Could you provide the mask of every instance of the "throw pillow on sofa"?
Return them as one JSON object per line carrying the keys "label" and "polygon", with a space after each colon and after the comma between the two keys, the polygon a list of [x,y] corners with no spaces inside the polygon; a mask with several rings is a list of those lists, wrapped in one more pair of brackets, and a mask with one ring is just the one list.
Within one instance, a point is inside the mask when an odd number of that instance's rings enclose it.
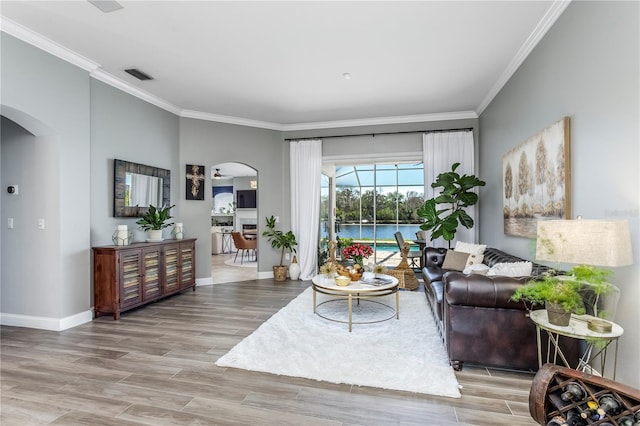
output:
{"label": "throw pillow on sofa", "polygon": [[458,241],[456,241],[455,251],[478,255],[483,255],[485,251],[487,246],[483,244],[475,244]]}
{"label": "throw pillow on sofa", "polygon": [[497,263],[491,267],[487,274],[489,276],[504,276],[515,277],[530,276],[532,272],[532,262],[526,262]]}
{"label": "throw pillow on sofa", "polygon": [[466,263],[466,267],[470,267],[470,266],[482,264],[483,258],[484,260],[484,255],[482,254],[469,254],[469,256]]}
{"label": "throw pillow on sofa", "polygon": [[469,257],[469,253],[455,251],[453,250],[447,250],[444,261],[442,267],[444,269],[458,271],[462,271],[467,265],[467,261]]}
{"label": "throw pillow on sofa", "polygon": [[472,274],[487,275],[488,272],[490,268],[489,266],[482,263],[478,263],[480,264],[476,264],[469,266],[467,266],[463,271],[464,274]]}

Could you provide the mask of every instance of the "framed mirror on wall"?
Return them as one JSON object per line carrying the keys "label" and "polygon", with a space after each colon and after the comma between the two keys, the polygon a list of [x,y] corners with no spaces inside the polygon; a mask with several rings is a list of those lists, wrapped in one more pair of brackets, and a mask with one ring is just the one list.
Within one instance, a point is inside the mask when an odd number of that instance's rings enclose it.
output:
{"label": "framed mirror on wall", "polygon": [[170,170],[118,159],[114,159],[114,217],[141,217],[148,209],[150,205],[161,207],[170,205]]}

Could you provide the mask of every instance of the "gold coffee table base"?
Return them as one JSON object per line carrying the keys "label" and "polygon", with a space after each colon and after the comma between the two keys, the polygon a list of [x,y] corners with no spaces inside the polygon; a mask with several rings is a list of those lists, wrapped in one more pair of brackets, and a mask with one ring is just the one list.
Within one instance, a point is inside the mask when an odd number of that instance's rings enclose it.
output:
{"label": "gold coffee table base", "polygon": [[[374,286],[360,282],[353,282],[348,286],[341,287],[336,285],[335,282],[329,282],[321,276],[317,276],[312,279],[313,297],[313,312],[323,318],[335,322],[347,323],[351,333],[353,324],[358,324],[375,323],[385,321],[395,317],[399,320],[399,304],[398,281],[395,277],[387,276],[391,282],[387,284]],[[358,305],[361,301],[374,303],[392,311],[391,315],[380,320],[360,322],[353,322],[353,307],[354,299]],[[338,302],[346,299],[348,307],[348,320],[346,321],[328,317],[317,312],[317,308],[327,303]],[[391,295],[395,294],[395,309],[388,304],[370,299]],[[335,298],[317,304],[317,293],[324,294]]]}

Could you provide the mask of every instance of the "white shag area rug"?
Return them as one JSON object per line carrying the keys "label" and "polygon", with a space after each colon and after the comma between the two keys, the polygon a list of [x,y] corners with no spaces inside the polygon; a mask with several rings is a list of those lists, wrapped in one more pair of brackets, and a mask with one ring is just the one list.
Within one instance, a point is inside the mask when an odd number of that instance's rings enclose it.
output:
{"label": "white shag area rug", "polygon": [[231,266],[242,267],[249,267],[256,268],[257,266],[257,262],[254,257],[251,257],[249,261],[246,257],[241,263],[240,257],[238,257],[234,263],[234,258],[224,261],[225,265]]}
{"label": "white shag area rug", "polygon": [[[400,319],[393,318],[383,322],[353,325],[353,331],[349,333],[347,324],[326,320],[313,313],[312,289],[308,288],[217,361],[215,365],[329,382],[373,387],[460,398],[459,386],[434,323],[424,294],[400,291]],[[370,303],[362,303],[360,308],[354,307],[354,321],[365,319],[373,320],[389,317],[389,309]],[[347,317],[347,303],[345,299],[338,302],[330,302],[319,307],[318,311],[327,317]],[[373,299],[395,306],[395,295]],[[318,294],[318,303],[328,300],[328,296]]]}

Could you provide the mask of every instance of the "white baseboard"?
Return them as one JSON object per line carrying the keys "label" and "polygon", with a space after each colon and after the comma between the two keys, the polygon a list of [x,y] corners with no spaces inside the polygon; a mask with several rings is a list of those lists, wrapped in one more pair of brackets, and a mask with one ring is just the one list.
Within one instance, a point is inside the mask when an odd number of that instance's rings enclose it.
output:
{"label": "white baseboard", "polygon": [[[208,277],[204,278],[197,278],[196,281],[196,287],[213,285],[217,285],[213,281],[213,277]],[[273,278],[273,271],[265,271],[261,272],[257,272],[257,278],[260,279],[266,279]]]}
{"label": "white baseboard", "polygon": [[260,279],[267,279],[272,278],[274,277],[273,272],[274,271],[263,271],[257,273],[257,278]]}
{"label": "white baseboard", "polygon": [[18,314],[0,313],[0,323],[1,325],[22,327],[55,331],[61,331],[89,322],[93,320],[93,310],[92,309],[63,318],[55,318],[32,316]]}
{"label": "white baseboard", "polygon": [[213,281],[212,277],[208,277],[206,278],[196,278],[196,287],[203,286],[207,286],[215,284],[213,282]]}

